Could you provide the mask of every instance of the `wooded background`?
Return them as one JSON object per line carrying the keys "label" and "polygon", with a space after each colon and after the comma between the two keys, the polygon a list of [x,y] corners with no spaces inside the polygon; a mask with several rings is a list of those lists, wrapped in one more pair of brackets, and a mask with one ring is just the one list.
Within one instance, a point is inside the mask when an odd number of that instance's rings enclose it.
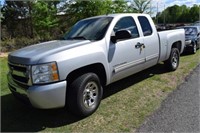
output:
{"label": "wooded background", "polygon": [[[61,38],[71,27],[75,23],[79,20],[85,18],[98,15],[117,13],[146,13],[152,15],[151,0],[132,0],[128,2],[125,0],[87,0],[85,1],[81,0],[51,1],[5,1],[4,5],[0,5],[1,7],[0,21],[1,21],[1,52],[9,51],[23,47],[29,45],[40,42]],[[167,8],[162,12],[158,12],[154,18],[155,22],[164,23],[193,23],[199,19],[199,5],[193,5],[193,7],[188,7],[185,5],[181,6],[176,5]]]}

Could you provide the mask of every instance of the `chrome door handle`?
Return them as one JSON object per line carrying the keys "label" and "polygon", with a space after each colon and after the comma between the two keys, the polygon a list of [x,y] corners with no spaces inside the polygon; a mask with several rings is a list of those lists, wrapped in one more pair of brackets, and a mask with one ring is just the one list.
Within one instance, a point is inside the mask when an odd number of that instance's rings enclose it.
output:
{"label": "chrome door handle", "polygon": [[135,46],[135,48],[145,48],[145,45],[142,43],[138,42]]}

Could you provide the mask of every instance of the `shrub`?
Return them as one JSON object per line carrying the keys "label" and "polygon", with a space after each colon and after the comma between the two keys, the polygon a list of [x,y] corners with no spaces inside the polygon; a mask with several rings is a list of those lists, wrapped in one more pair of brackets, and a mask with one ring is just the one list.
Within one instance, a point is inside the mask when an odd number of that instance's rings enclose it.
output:
{"label": "shrub", "polygon": [[1,41],[1,47],[0,45],[1,52],[7,52],[12,50],[13,48],[14,50],[15,44],[15,40],[13,39],[7,39],[3,41]]}
{"label": "shrub", "polygon": [[2,41],[1,44],[1,48],[0,46],[1,52],[7,52],[22,48],[26,46],[28,46],[34,44],[39,43],[41,39],[39,37],[31,38],[21,37],[17,37],[19,38],[7,39]]}

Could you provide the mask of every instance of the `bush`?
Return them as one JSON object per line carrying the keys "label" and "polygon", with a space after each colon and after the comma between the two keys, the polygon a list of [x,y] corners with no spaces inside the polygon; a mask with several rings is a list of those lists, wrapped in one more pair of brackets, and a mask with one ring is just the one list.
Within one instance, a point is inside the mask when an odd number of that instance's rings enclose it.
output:
{"label": "bush", "polygon": [[1,52],[7,52],[12,50],[13,48],[14,50],[15,43],[14,39],[7,39],[3,41],[1,41],[1,47],[0,45]]}
{"label": "bush", "polygon": [[33,39],[34,38],[19,37],[18,38],[8,39],[2,41],[1,44],[1,48],[0,46],[1,52],[7,52],[22,48],[26,46],[28,46],[34,44],[39,43],[41,39],[38,37],[37,37]]}

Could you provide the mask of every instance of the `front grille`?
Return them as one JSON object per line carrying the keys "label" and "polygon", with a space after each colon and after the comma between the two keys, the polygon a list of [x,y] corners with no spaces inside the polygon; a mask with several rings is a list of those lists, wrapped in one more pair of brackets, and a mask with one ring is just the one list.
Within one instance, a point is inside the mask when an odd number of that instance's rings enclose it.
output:
{"label": "front grille", "polygon": [[19,85],[24,87],[26,88],[28,88],[24,86],[28,86],[30,78],[28,77],[30,77],[29,74],[29,66],[27,66],[19,64],[8,63],[9,69],[9,71],[12,77],[13,81],[14,81]]}
{"label": "front grille", "polygon": [[23,65],[18,65],[9,63],[9,68],[11,68],[17,71],[26,72],[27,67]]}
{"label": "front grille", "polygon": [[26,83],[28,83],[28,78],[15,75],[12,75],[13,79],[22,83],[28,84]]}

